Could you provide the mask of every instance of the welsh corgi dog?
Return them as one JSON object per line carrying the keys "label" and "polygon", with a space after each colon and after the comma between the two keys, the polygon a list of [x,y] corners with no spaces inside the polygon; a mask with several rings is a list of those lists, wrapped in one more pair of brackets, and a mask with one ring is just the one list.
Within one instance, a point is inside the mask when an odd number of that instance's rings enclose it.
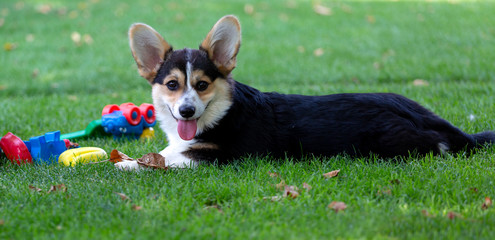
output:
{"label": "welsh corgi dog", "polygon": [[[129,31],[130,47],[140,75],[152,85],[152,97],[158,121],[168,140],[168,145],[160,154],[164,156],[167,165],[171,167],[190,167],[203,162],[225,163],[246,156],[270,155],[276,158],[287,157],[299,158],[307,155],[330,156],[345,154],[352,156],[366,156],[372,153],[385,158],[415,154],[439,153],[465,151],[495,142],[495,133],[490,131],[474,134],[465,133],[412,100],[396,94],[386,93],[349,93],[320,96],[286,95],[273,92],[265,93],[234,80],[231,73],[236,66],[236,59],[241,43],[241,30],[239,21],[235,16],[230,15],[220,18],[197,49],[173,50],[172,46],[150,26],[140,23],[133,24]],[[136,162],[122,162],[117,165],[124,170],[140,168]]]}

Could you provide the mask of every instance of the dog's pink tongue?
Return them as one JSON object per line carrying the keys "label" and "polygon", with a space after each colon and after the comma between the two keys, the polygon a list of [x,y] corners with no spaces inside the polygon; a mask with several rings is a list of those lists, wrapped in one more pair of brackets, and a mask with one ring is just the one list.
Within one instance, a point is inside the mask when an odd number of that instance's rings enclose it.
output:
{"label": "dog's pink tongue", "polygon": [[192,140],[196,134],[197,128],[197,120],[178,120],[178,127],[177,129],[180,137],[184,140]]}

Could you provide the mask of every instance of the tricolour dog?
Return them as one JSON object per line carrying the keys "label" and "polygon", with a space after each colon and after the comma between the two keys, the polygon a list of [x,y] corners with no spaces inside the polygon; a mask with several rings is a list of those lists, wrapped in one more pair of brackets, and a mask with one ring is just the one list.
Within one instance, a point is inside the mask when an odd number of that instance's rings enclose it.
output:
{"label": "tricolour dog", "polygon": [[[195,163],[217,161],[221,163],[248,155],[270,155],[276,157],[288,156],[297,158],[309,154],[317,156],[331,156],[343,153],[353,156],[365,156],[371,153],[387,158],[412,154],[441,153],[453,151],[469,150],[495,141],[495,132],[486,132],[470,135],[460,130],[415,102],[399,95],[386,93],[354,94],[338,94],[323,96],[286,95],[277,93],[263,93],[251,87],[235,81],[230,74],[236,66],[236,58],[241,42],[241,31],[238,19],[234,16],[225,16],[217,22],[197,49],[174,50],[156,31],[147,25],[139,23],[133,24],[129,31],[130,46],[140,74],[152,84],[152,96],[158,120],[168,139],[168,146],[161,152],[168,166],[179,167],[191,166]],[[136,162],[124,162],[117,165],[122,168],[138,168]]]}

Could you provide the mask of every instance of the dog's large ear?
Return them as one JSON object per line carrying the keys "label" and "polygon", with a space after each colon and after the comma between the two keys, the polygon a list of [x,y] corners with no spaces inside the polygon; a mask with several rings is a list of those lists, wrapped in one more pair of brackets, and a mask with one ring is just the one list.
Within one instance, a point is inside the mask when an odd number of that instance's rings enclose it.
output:
{"label": "dog's large ear", "polygon": [[199,47],[206,51],[209,57],[217,67],[222,74],[227,75],[236,67],[236,56],[239,50],[241,39],[241,33],[240,24],[237,18],[231,14],[223,17],[215,24]]}
{"label": "dog's large ear", "polygon": [[137,64],[139,73],[142,77],[152,82],[165,58],[167,53],[171,52],[172,48],[161,36],[161,35],[148,25],[140,23],[132,24],[128,32],[129,38],[129,42],[132,54]]}

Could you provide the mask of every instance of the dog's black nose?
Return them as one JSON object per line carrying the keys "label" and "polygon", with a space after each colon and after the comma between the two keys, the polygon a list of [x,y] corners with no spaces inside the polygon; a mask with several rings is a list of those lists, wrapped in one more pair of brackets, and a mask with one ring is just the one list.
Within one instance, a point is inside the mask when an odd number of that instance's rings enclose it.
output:
{"label": "dog's black nose", "polygon": [[184,106],[180,106],[179,108],[179,112],[182,117],[187,118],[188,118],[192,117],[195,113],[195,108],[194,106],[186,105]]}

